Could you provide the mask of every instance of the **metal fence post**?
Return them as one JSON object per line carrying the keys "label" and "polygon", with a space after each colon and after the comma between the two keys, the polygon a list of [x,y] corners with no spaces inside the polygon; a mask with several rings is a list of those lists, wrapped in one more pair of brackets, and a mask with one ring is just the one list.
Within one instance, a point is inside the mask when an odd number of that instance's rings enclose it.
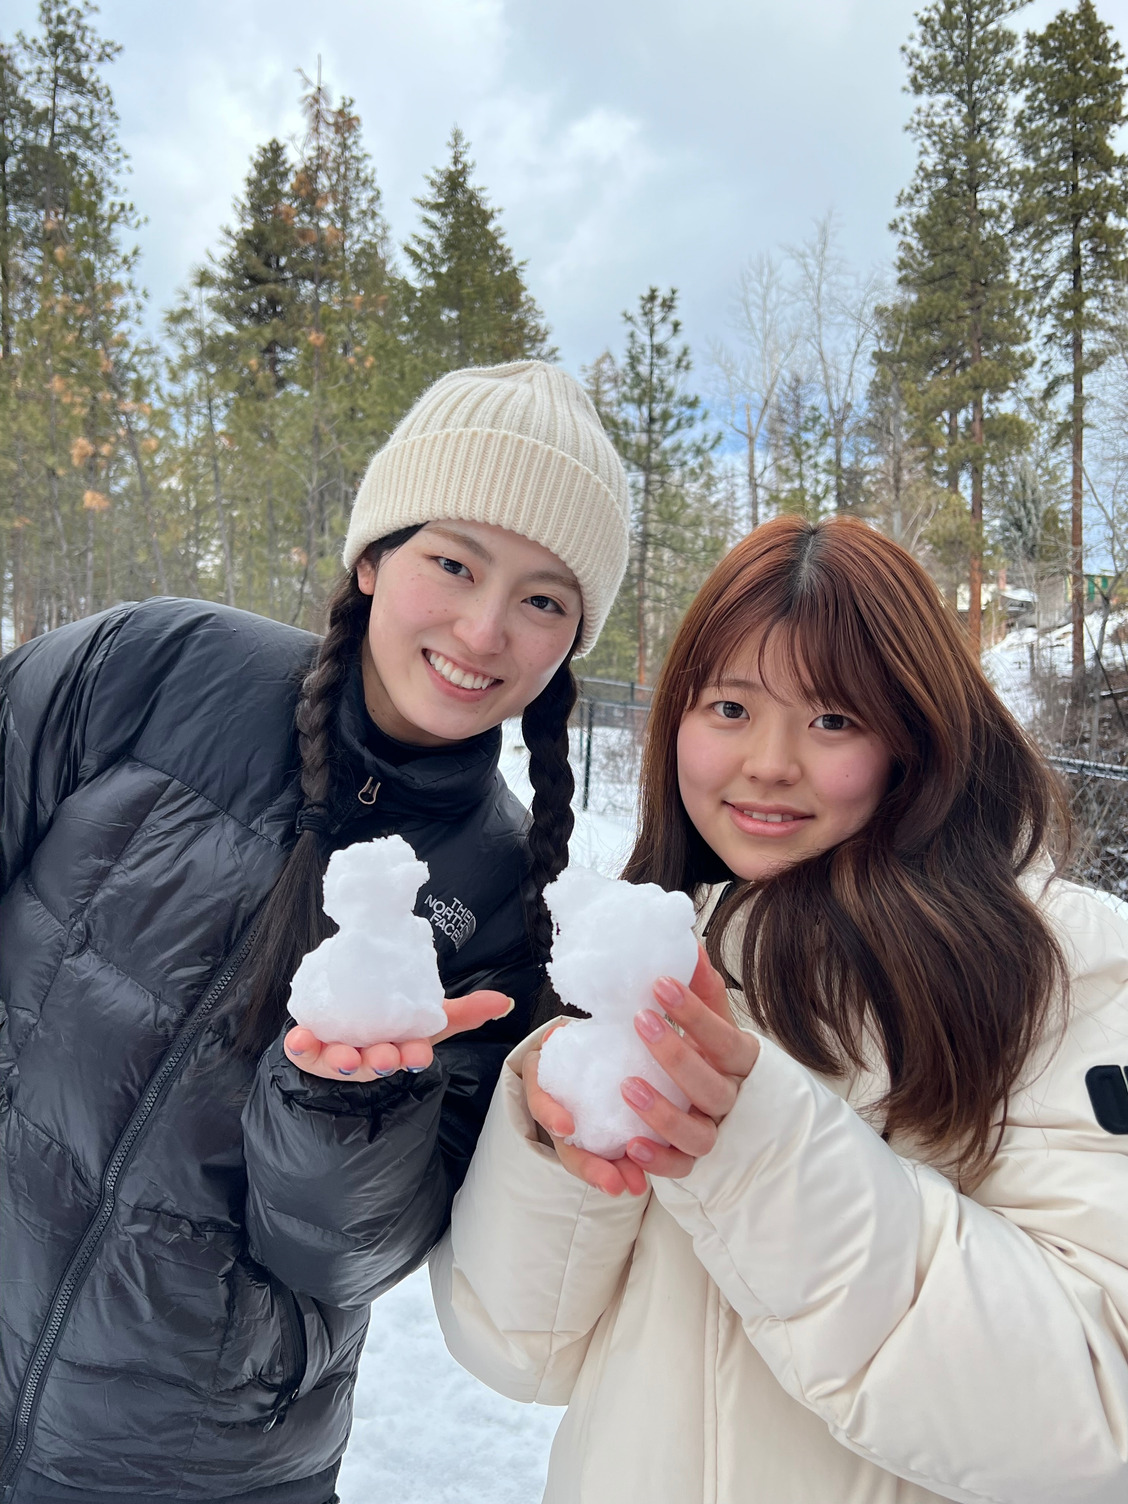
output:
{"label": "metal fence post", "polygon": [[587,812],[589,804],[594,718],[595,707],[594,700],[588,698],[587,703],[587,736],[584,760],[584,777],[583,786],[582,809]]}

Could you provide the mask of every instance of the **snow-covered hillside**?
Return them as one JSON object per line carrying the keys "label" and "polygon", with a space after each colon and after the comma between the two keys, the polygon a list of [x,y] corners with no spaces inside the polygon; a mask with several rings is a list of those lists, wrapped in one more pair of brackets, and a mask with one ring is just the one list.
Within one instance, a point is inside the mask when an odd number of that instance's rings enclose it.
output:
{"label": "snow-covered hillside", "polygon": [[[1035,673],[1069,679],[1071,665],[1072,625],[1067,623],[1050,631],[1040,632],[1032,627],[1013,630],[1000,642],[983,653],[981,662],[988,677],[1004,701],[1022,724],[1029,726],[1038,712],[1031,681]],[[1114,633],[1128,623],[1128,611],[1110,614],[1105,633],[1105,662],[1119,660],[1121,650],[1117,649],[1110,660],[1109,649]],[[1086,652],[1091,661],[1100,625],[1099,616],[1095,613],[1085,617]]]}

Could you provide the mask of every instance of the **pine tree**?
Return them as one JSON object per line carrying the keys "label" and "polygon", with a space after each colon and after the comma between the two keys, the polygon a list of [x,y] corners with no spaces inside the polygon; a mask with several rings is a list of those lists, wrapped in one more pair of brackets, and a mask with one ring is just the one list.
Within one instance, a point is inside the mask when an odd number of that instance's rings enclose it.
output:
{"label": "pine tree", "polygon": [[13,50],[0,42],[0,358],[9,357],[12,351],[12,322],[15,315],[15,281],[20,265],[22,247],[33,238],[36,218],[27,160],[32,108]]}
{"label": "pine tree", "polygon": [[1027,96],[1017,124],[1025,162],[1023,217],[1035,277],[1051,371],[1047,396],[1066,388],[1070,391],[1068,426],[1071,448],[1072,664],[1075,696],[1082,692],[1085,664],[1084,633],[1083,510],[1085,378],[1103,364],[1108,348],[1101,340],[1122,293],[1126,269],[1125,238],[1128,215],[1127,158],[1115,150],[1115,137],[1126,118],[1123,52],[1089,0],[1080,0],[1076,8],[1063,10],[1039,33],[1028,33],[1023,79]]}
{"label": "pine tree", "polygon": [[651,287],[639,300],[638,310],[622,314],[628,333],[624,360],[610,372],[604,359],[598,368],[602,386],[603,420],[627,468],[632,484],[632,543],[628,576],[615,611],[633,615],[634,681],[647,684],[653,665],[660,660],[671,619],[678,619],[705,571],[697,567],[704,561],[713,562],[724,546],[725,521],[718,521],[716,487],[709,460],[719,438],[700,433],[703,416],[700,398],[685,389],[693,365],[688,345],[679,342],[682,327],[676,315],[678,292]]}
{"label": "pine tree", "polygon": [[42,0],[37,34],[19,37],[5,69],[4,274],[8,291],[0,382],[5,420],[0,442],[3,491],[10,507],[4,574],[17,641],[107,603],[121,588],[134,595],[169,587],[168,559],[149,471],[159,439],[144,388],[150,376],[132,280],[136,254],[123,245],[136,223],[132,208],[117,195],[122,161],[112,94],[100,71],[119,51],[92,26],[93,5],[70,6]]}
{"label": "pine tree", "polygon": [[252,336],[254,348],[245,350],[244,359],[256,361],[247,374],[252,386],[261,370],[276,391],[283,385],[294,353],[294,307],[298,296],[295,264],[298,253],[294,208],[289,192],[293,169],[286,147],[274,138],[256,153],[245,183],[244,197],[236,203],[238,219],[235,229],[223,231],[229,248],[213,278],[212,306],[231,331],[243,336],[242,345],[249,346],[248,334]]}
{"label": "pine tree", "polygon": [[1022,299],[1012,274],[1010,238],[1015,189],[1010,147],[1010,114],[1016,76],[1016,35],[1005,23],[1025,0],[934,0],[917,15],[918,33],[904,52],[909,68],[909,90],[921,100],[908,126],[918,143],[919,159],[913,182],[900,201],[903,213],[893,226],[901,235],[897,277],[907,302],[901,360],[913,374],[915,418],[922,446],[932,453],[954,498],[965,467],[970,473],[969,635],[976,652],[980,642],[984,474],[1022,440],[1024,426],[1004,405],[1029,362]]}
{"label": "pine tree", "polygon": [[182,474],[204,477],[217,519],[222,497],[231,543],[231,566],[239,603],[291,621],[316,622],[325,590],[336,571],[339,542],[362,470],[413,397],[399,315],[403,298],[388,262],[388,236],[373,168],[363,146],[360,120],[349,98],[336,103],[320,76],[306,80],[302,101],[307,127],[296,161],[275,141],[255,155],[222,262],[206,271],[207,307],[201,313],[191,292],[173,313],[178,352],[172,375],[183,434]]}
{"label": "pine tree", "polygon": [[835,468],[835,453],[830,444],[831,428],[809,382],[793,371],[785,380],[770,413],[768,439],[771,462],[771,477],[767,492],[767,503],[774,512],[796,513],[814,522],[821,517],[832,499],[837,510],[841,493],[836,484],[841,478],[841,471]]}
{"label": "pine tree", "polygon": [[516,262],[499,226],[499,211],[489,205],[483,189],[471,183],[474,165],[462,133],[456,127],[451,134],[449,164],[427,176],[429,194],[416,200],[422,212],[422,229],[403,247],[416,282],[408,313],[411,336],[420,366],[419,386],[424,386],[444,371],[470,365],[487,365],[524,358],[555,359],[548,328],[524,281],[525,262]]}

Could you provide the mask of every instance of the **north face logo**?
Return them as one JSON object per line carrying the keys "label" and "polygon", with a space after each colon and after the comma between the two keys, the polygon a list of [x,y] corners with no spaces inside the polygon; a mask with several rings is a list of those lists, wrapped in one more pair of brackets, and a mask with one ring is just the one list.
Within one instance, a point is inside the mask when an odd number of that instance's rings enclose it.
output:
{"label": "north face logo", "polygon": [[430,910],[430,919],[433,926],[452,941],[456,951],[473,935],[476,929],[476,916],[459,900],[453,896],[448,900],[438,899],[428,893],[425,899],[425,907]]}

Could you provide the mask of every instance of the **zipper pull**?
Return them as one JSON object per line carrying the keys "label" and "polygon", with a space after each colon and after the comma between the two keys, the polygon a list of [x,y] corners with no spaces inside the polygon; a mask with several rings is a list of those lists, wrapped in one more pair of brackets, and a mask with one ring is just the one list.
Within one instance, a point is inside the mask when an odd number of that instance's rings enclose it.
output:
{"label": "zipper pull", "polygon": [[358,791],[357,798],[364,805],[371,806],[375,803],[381,784],[377,782],[370,776],[363,788]]}

